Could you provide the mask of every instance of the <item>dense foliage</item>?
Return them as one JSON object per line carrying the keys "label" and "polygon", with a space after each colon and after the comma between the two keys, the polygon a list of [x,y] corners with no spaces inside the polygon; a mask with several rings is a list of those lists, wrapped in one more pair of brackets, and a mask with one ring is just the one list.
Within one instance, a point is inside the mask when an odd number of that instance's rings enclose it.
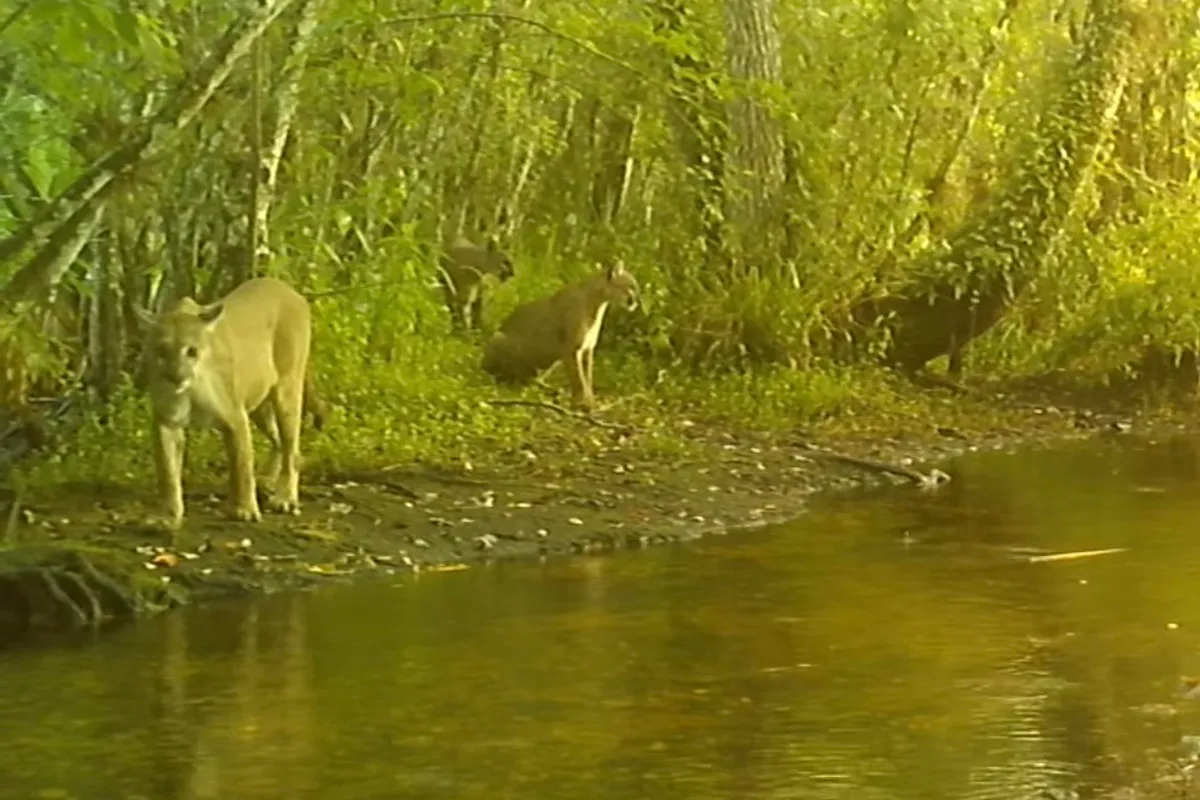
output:
{"label": "dense foliage", "polygon": [[141,436],[127,376],[138,344],[133,310],[187,293],[209,300],[255,272],[281,275],[315,298],[317,378],[343,409],[339,452],[446,453],[482,435],[504,438],[505,416],[477,402],[496,391],[478,369],[479,341],[453,334],[435,284],[437,245],[451,233],[497,237],[517,264],[517,277],[497,290],[483,322],[486,334],[512,306],[620,256],[643,282],[647,314],[611,318],[597,373],[601,393],[704,406],[713,413],[755,413],[802,418],[851,410],[867,402],[860,363],[879,357],[916,368],[984,333],[972,350],[975,371],[1027,375],[1054,369],[1107,378],[1156,349],[1175,356],[1197,350],[1196,275],[1188,257],[1194,220],[1196,0],[960,0],[780,3],[773,0],[661,0],[600,4],[504,2],[423,3],[418,10],[367,0],[272,0],[247,6],[167,0],[5,0],[0,9],[0,272],[7,401],[24,402],[26,373],[53,383],[78,373],[116,407],[97,428]]}

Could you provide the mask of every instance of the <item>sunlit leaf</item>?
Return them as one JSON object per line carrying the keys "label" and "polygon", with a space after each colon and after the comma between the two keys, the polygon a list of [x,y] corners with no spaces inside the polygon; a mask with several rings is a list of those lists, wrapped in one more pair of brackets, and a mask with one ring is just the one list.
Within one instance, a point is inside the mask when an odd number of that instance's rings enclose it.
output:
{"label": "sunlit leaf", "polygon": [[40,196],[44,198],[49,196],[54,176],[54,171],[49,162],[46,151],[39,147],[33,147],[27,152],[22,167],[25,174],[37,190]]}

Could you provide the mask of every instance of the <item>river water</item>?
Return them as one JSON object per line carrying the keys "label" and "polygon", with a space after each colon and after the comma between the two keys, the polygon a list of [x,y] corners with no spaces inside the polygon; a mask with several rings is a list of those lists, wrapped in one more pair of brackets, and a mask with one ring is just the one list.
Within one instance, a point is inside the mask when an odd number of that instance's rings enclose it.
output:
{"label": "river water", "polygon": [[[1179,696],[1180,675],[1200,674],[1200,460],[1196,440],[1114,440],[1007,455],[973,455],[950,466],[956,480],[932,495],[903,487],[824,499],[804,518],[786,526],[614,556],[495,566],[227,603],[165,615],[92,640],[11,651],[0,656],[0,798],[240,799],[553,798],[620,800],[768,798],[1000,798],[1093,797],[1149,781],[1200,727],[1200,702]],[[1069,561],[1029,562],[1028,552],[1114,548],[1127,551]]]}

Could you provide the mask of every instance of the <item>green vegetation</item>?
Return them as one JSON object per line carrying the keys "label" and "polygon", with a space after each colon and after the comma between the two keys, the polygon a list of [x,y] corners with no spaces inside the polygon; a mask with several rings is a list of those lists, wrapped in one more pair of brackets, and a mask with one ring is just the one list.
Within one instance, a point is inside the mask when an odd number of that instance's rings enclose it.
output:
{"label": "green vegetation", "polygon": [[[785,429],[831,421],[914,418],[931,409],[879,366],[914,372],[947,358],[954,378],[969,343],[972,378],[1025,379],[1053,374],[1084,387],[1127,375],[1174,379],[1196,365],[1198,276],[1191,263],[1196,58],[1194,4],[1083,0],[786,5],[769,0],[667,0],[599,6],[439,2],[410,15],[358,0],[271,0],[252,9],[161,0],[10,3],[0,9],[5,100],[0,105],[0,301],[4,403],[20,415],[31,394],[66,394],[77,375],[89,393],[48,457],[21,465],[22,483],[121,477],[144,485],[150,474],[145,412],[130,379],[139,349],[134,307],[156,307],[186,293],[208,301],[254,273],[288,278],[314,299],[316,383],[336,408],[330,434],[305,441],[310,463],[472,463],[522,442],[540,411],[485,403],[514,393],[494,386],[478,367],[481,338],[453,334],[435,282],[438,244],[453,233],[495,237],[516,263],[516,278],[491,292],[482,336],[515,306],[620,256],[642,282],[646,313],[609,315],[596,375],[601,406],[633,425],[680,417],[745,427]],[[215,437],[196,437],[191,464],[222,464]],[[536,385],[518,396],[553,400]]]}

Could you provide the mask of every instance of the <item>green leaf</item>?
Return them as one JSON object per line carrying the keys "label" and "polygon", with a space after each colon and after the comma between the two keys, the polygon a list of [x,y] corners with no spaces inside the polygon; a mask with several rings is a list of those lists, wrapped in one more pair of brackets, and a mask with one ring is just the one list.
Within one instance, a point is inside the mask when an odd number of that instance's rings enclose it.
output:
{"label": "green leaf", "polygon": [[108,9],[91,2],[81,2],[74,5],[74,10],[88,27],[92,28],[94,33],[99,32],[107,32],[115,35],[117,31],[112,14]]}
{"label": "green leaf", "polygon": [[41,198],[46,198],[50,196],[51,187],[56,170],[51,166],[47,153],[43,148],[34,146],[27,152],[25,162],[22,166],[26,176],[34,186]]}
{"label": "green leaf", "polygon": [[136,47],[140,46],[139,28],[140,30],[139,18],[132,8],[127,5],[114,15],[114,20],[116,31],[129,45]]}

